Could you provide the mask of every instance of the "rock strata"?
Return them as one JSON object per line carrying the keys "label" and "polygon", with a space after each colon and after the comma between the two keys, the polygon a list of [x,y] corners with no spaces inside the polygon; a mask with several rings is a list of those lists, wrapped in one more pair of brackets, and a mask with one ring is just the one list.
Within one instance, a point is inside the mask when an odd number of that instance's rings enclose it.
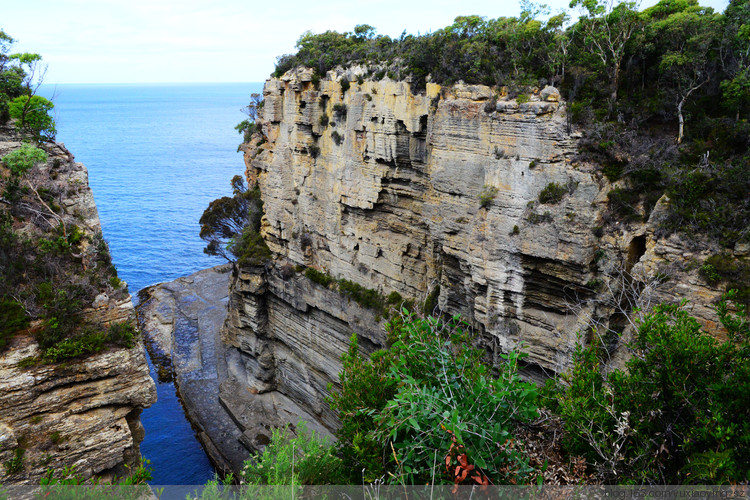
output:
{"label": "rock strata", "polygon": [[[145,435],[140,420],[141,411],[156,400],[155,384],[149,375],[142,341],[130,349],[110,346],[95,354],[50,364],[40,361],[41,350],[33,334],[42,327],[40,320],[32,321],[28,329],[16,334],[0,354],[0,465],[0,484],[37,484],[49,468],[60,472],[64,467],[75,467],[77,474],[85,478],[95,475],[106,477],[126,475],[140,460],[139,445]],[[99,264],[100,253],[106,252],[106,244],[101,239],[101,228],[97,210],[88,181],[88,172],[62,144],[48,143],[41,146],[49,157],[47,162],[34,167],[24,175],[28,185],[45,186],[46,193],[58,193],[52,198],[57,205],[54,217],[57,223],[63,222],[71,228],[74,223],[82,235],[77,257],[85,270],[95,270]],[[84,305],[81,321],[102,328],[134,318],[133,305],[124,283],[110,281],[117,284],[100,283],[93,302]],[[40,214],[35,218],[14,218],[13,230],[33,241],[50,228],[49,214]],[[0,127],[0,157],[20,147],[25,139],[11,125]],[[5,167],[0,167],[2,177],[5,182]],[[57,273],[64,274],[67,269],[56,269]],[[4,209],[13,203],[0,205]]]}
{"label": "rock strata", "polygon": [[606,339],[617,363],[627,354],[620,348],[629,331],[620,314],[638,306],[685,297],[697,304],[695,312],[706,325],[716,321],[709,305],[721,294],[699,278],[696,265],[710,253],[690,254],[676,236],[663,238],[657,229],[669,201],[664,197],[646,222],[618,222],[608,210],[608,193],[616,186],[601,174],[601,167],[578,160],[579,132],[568,123],[565,104],[556,89],[549,86],[521,101],[482,85],[427,86],[426,90],[415,95],[407,82],[363,80],[357,70],[332,70],[317,84],[309,70],[296,70],[266,82],[259,126],[262,133],[243,146],[248,180],[259,185],[264,201],[263,235],[275,258],[264,267],[235,270],[231,288],[229,312],[222,337],[227,346],[229,383],[222,385],[222,400],[231,400],[237,392],[284,395],[330,430],[337,426],[324,401],[330,383],[334,386],[349,334],[357,332],[364,353],[384,345],[381,319],[375,312],[362,308],[334,290],[308,280],[299,270],[309,266],[336,279],[346,279],[387,296],[394,292],[420,303],[435,295],[438,311],[460,315],[473,326],[491,362],[502,363],[502,354],[515,347],[527,352],[525,375],[536,378],[567,369],[580,332],[590,332],[593,324],[616,333]]}

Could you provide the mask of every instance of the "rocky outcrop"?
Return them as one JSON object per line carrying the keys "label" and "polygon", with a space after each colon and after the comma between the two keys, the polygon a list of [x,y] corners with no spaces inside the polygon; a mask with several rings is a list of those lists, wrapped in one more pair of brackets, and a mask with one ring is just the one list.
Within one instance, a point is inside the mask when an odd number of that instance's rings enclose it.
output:
{"label": "rocky outcrop", "polygon": [[[0,359],[0,460],[5,466],[2,483],[6,484],[35,483],[50,469],[59,470],[73,466],[82,477],[122,475],[129,473],[124,465],[133,466],[140,461],[139,444],[145,434],[139,418],[141,411],[155,402],[155,386],[149,375],[142,343],[130,349],[112,348],[86,358],[73,360],[63,364],[23,367],[23,360],[39,355],[39,348],[32,338],[20,336],[14,339],[10,348]],[[16,466],[9,465],[17,456],[17,450],[24,450]]]}
{"label": "rocky outcrop", "polygon": [[[59,470],[74,466],[81,477],[123,475],[140,460],[139,445],[144,433],[139,417],[142,409],[151,405],[156,399],[155,385],[149,374],[142,343],[138,340],[133,348],[110,346],[93,355],[69,359],[61,363],[44,363],[34,333],[43,327],[38,319],[13,337],[0,355],[0,462],[4,466],[0,473],[0,484],[35,484],[50,469]],[[111,324],[133,319],[133,306],[125,285],[116,280],[100,279],[110,271],[101,269],[102,262],[109,259],[86,170],[62,144],[49,143],[42,146],[48,156],[48,162],[36,166],[24,175],[23,184],[35,188],[39,203],[45,196],[47,206],[40,210],[31,205],[35,198],[22,198],[15,207],[11,201],[0,205],[17,238],[35,239],[49,236],[50,227],[75,226],[81,238],[72,260],[92,278],[77,277],[77,270],[54,267],[53,274],[66,275],[93,297],[91,303],[83,305],[80,322],[104,329]],[[20,147],[24,139],[9,125],[0,128],[0,157]],[[0,176],[5,184],[7,171],[0,167]],[[25,291],[19,291],[18,297],[31,296]]]}
{"label": "rocky outcrop", "polygon": [[[661,238],[656,230],[669,200],[662,199],[647,223],[617,222],[608,213],[607,195],[613,187],[596,166],[577,160],[579,132],[570,126],[558,91],[550,86],[521,101],[482,85],[428,85],[425,92],[413,94],[408,82],[364,80],[362,68],[331,72],[316,87],[310,70],[299,69],[266,82],[260,124],[262,134],[244,146],[248,180],[259,183],[264,202],[263,235],[275,259],[264,268],[240,269],[233,279],[229,314],[222,339],[228,344],[229,376],[236,390],[284,395],[331,430],[336,422],[324,402],[328,384],[334,384],[349,334],[356,332],[365,351],[385,345],[381,318],[333,290],[307,279],[299,270],[309,266],[335,278],[349,280],[387,296],[394,291],[421,304],[432,293],[441,312],[459,314],[473,326],[492,361],[501,362],[500,355],[516,347],[528,352],[526,374],[534,378],[566,369],[579,333],[596,324],[616,332],[628,331],[620,313],[642,303],[686,297],[700,305],[695,311],[707,324],[713,320],[709,304],[721,293],[699,279],[695,263],[709,256],[688,252],[676,236]],[[607,339],[613,352],[621,344],[619,334]],[[231,399],[234,393],[222,391],[222,399]]]}

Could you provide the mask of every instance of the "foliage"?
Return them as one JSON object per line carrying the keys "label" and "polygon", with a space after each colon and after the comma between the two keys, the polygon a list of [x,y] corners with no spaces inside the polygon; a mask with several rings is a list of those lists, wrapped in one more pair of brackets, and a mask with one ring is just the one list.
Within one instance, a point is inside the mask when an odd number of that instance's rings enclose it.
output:
{"label": "foliage", "polygon": [[11,297],[0,297],[0,353],[5,347],[8,340],[14,333],[27,327],[29,323],[29,318],[23,306],[16,300]]}
{"label": "foliage", "polygon": [[538,198],[540,203],[545,204],[555,204],[561,201],[564,195],[568,193],[567,187],[556,183],[555,182],[551,182],[540,192]]}
{"label": "foliage", "polygon": [[425,300],[423,307],[423,311],[425,315],[435,315],[435,310],[438,304],[438,300],[440,293],[441,288],[439,284],[432,289]]}
{"label": "foliage", "polygon": [[319,271],[311,267],[305,269],[304,273],[307,278],[316,283],[325,287],[328,287],[332,283],[336,282],[335,278],[324,272]]}
{"label": "foliage", "polygon": [[16,474],[23,471],[24,467],[25,449],[21,447],[19,447],[14,450],[12,457],[3,464],[5,471],[6,475],[11,475]]}
{"label": "foliage", "polygon": [[269,256],[269,252],[259,233],[262,213],[262,202],[259,189],[257,185],[252,189],[247,189],[242,177],[238,175],[232,178],[233,197],[225,197],[212,201],[204,212],[199,221],[201,225],[200,237],[208,243],[203,252],[209,255],[217,255],[225,258],[230,261],[241,260],[245,263],[254,263],[262,261]]}
{"label": "foliage", "polygon": [[49,363],[55,363],[74,358],[99,352],[107,345],[116,345],[128,348],[134,347],[137,332],[131,322],[121,322],[110,325],[106,332],[94,327],[84,328],[83,332],[75,336],[62,339],[56,337],[54,342],[47,341],[48,346],[43,350],[42,361]]}
{"label": "foliage", "polygon": [[129,500],[134,500],[154,495],[147,483],[152,479],[150,461],[142,458],[138,465],[127,475],[123,477],[115,477],[109,482],[105,482],[96,476],[86,479],[76,470],[76,466],[67,466],[58,471],[49,468],[46,474],[40,481],[40,487],[38,493],[39,498],[52,498],[56,500],[104,500],[114,498]]}
{"label": "foliage", "polygon": [[241,266],[248,266],[259,265],[263,263],[271,257],[271,252],[262,236],[257,230],[250,226],[246,226],[239,238],[235,240],[234,244],[231,248],[232,252],[237,256],[237,263]]}
{"label": "foliage", "polygon": [[679,305],[660,305],[641,321],[631,346],[634,355],[626,364],[626,370],[615,370],[604,376],[602,372],[602,350],[595,344],[577,348],[573,368],[565,378],[567,384],[558,397],[559,409],[565,423],[568,448],[571,453],[581,453],[596,467],[605,481],[670,484],[693,483],[723,484],[748,480],[750,469],[745,459],[750,451],[750,328],[744,305],[735,304],[736,313],[730,313],[730,304],[736,294],[730,291],[717,306],[717,312],[729,339],[722,343],[701,330],[700,324]]}
{"label": "foliage", "polygon": [[349,352],[342,358],[341,391],[332,394],[328,402],[338,413],[343,425],[337,435],[344,463],[351,470],[360,471],[364,467],[364,478],[367,482],[388,472],[390,482],[416,484],[432,481],[446,483],[457,482],[453,472],[443,470],[447,457],[460,447],[465,459],[475,466],[477,475],[497,483],[511,483],[522,480],[528,469],[522,456],[514,448],[512,435],[515,422],[533,417],[536,413],[534,385],[520,381],[516,373],[518,353],[508,355],[499,379],[492,378],[487,367],[481,362],[482,352],[472,347],[469,334],[457,317],[446,322],[435,318],[419,318],[405,311],[402,316],[394,319],[387,326],[391,348],[385,351],[378,351],[365,360],[358,352],[356,336],[352,337]]}
{"label": "foliage", "polygon": [[239,133],[243,135],[243,143],[248,143],[257,129],[257,122],[260,110],[262,109],[264,103],[263,96],[257,93],[252,93],[249,105],[240,110],[249,117],[234,127]]}
{"label": "foliage", "polygon": [[385,297],[376,290],[364,287],[355,282],[344,279],[338,279],[338,288],[340,293],[352,299],[363,307],[373,309],[382,313],[385,307]]}
{"label": "foliage", "polygon": [[28,132],[41,142],[51,141],[55,139],[56,131],[54,120],[48,113],[55,107],[53,103],[42,96],[36,95],[24,95],[15,98],[9,105],[9,111],[10,117],[17,120],[16,126],[20,129]]}
{"label": "foliage", "polygon": [[2,161],[14,176],[22,176],[36,164],[47,162],[47,154],[39,148],[29,144],[23,144],[21,147],[9,153],[2,157]]}
{"label": "foliage", "polygon": [[271,439],[263,451],[244,463],[241,477],[244,483],[251,485],[290,485],[341,484],[345,473],[341,459],[334,454],[335,448],[329,443],[327,438],[320,439],[314,431],[308,432],[304,421],[300,421],[294,434],[290,426],[273,429]]}
{"label": "foliage", "polygon": [[479,196],[480,200],[480,206],[483,208],[488,208],[492,203],[492,202],[497,195],[499,191],[496,187],[489,185],[484,185],[481,191]]}
{"label": "foliage", "polygon": [[343,142],[344,138],[341,134],[337,133],[339,132],[335,130],[331,132],[331,137],[333,141],[337,146],[341,144]]}
{"label": "foliage", "polygon": [[722,281],[726,282],[727,289],[732,289],[736,290],[735,300],[744,304],[750,307],[750,263],[748,259],[736,258],[727,252],[710,256],[705,261],[700,271],[702,276],[707,279],[710,283],[715,284]]}

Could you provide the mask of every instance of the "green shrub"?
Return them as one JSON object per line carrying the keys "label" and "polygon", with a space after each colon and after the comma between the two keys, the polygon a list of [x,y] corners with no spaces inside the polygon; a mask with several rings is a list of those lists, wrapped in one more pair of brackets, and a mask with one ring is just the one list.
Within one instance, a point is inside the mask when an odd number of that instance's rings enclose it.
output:
{"label": "green shrub", "polygon": [[50,434],[50,441],[54,444],[56,445],[62,442],[66,439],[59,431],[55,431]]}
{"label": "green shrub", "polygon": [[320,153],[320,149],[321,148],[316,145],[309,145],[307,149],[309,156],[314,159],[318,157]]}
{"label": "green shrub", "polygon": [[341,459],[334,454],[335,449],[326,438],[320,440],[314,431],[308,433],[305,422],[301,420],[297,426],[295,437],[289,426],[279,429],[273,429],[271,439],[263,451],[244,463],[242,474],[243,482],[249,485],[301,485],[344,484],[345,471]]}
{"label": "green shrub", "polygon": [[252,226],[248,225],[243,230],[240,236],[233,244],[231,250],[237,257],[237,262],[239,266],[254,265],[259,265],[268,260],[271,256],[271,252],[261,234]]}
{"label": "green shrub", "polygon": [[379,312],[384,312],[385,304],[385,298],[377,290],[365,288],[357,283],[344,279],[340,279],[338,282],[338,286],[340,293],[352,299],[360,305],[367,308],[373,309]]}
{"label": "green shrub", "polygon": [[662,305],[657,307],[640,322],[632,346],[634,355],[626,364],[626,370],[613,370],[606,377],[601,373],[603,349],[595,343],[577,349],[572,370],[565,378],[568,385],[562,392],[558,400],[566,431],[566,445],[571,453],[584,455],[606,481],[671,484],[694,483],[724,484],[746,481],[750,470],[746,457],[750,455],[750,327],[744,305],[735,304],[737,314],[730,314],[728,302],[735,299],[732,291],[717,305],[717,313],[728,334],[728,341],[721,342],[702,331],[700,324],[679,305]]}
{"label": "green shrub", "polygon": [[322,127],[327,127],[329,123],[329,116],[326,114],[322,114],[319,119],[319,122]]}
{"label": "green shrub", "polygon": [[130,348],[134,346],[138,333],[133,323],[129,321],[123,321],[125,322],[112,323],[107,330],[106,338],[107,342],[115,344],[123,347]]}
{"label": "green shrub", "polygon": [[127,348],[132,348],[135,344],[137,332],[134,326],[130,321],[118,323],[112,323],[106,331],[92,326],[85,327],[81,333],[68,338],[59,339],[54,343],[43,348],[42,360],[47,363],[56,363],[77,357],[90,355],[101,351],[109,344],[116,345]]}
{"label": "green shrub", "polygon": [[568,191],[567,187],[556,183],[551,181],[539,194],[538,199],[540,203],[545,204],[554,204],[559,203]]}
{"label": "green shrub", "polygon": [[432,289],[426,298],[422,309],[425,315],[431,315],[435,314],[435,310],[438,304],[438,299],[440,294],[441,288],[439,284]]}
{"label": "green shrub", "polygon": [[333,105],[333,112],[340,117],[347,114],[347,108],[346,104],[342,103],[337,103]]}
{"label": "green shrub", "polygon": [[342,78],[340,83],[341,85],[342,92],[344,93],[348,91],[350,87],[350,83],[347,78]]}
{"label": "green shrub", "polygon": [[22,176],[36,164],[46,162],[48,158],[47,154],[42,150],[30,144],[23,144],[22,146],[2,157],[2,161],[14,176]]}
{"label": "green shrub", "polygon": [[632,189],[625,189],[617,186],[608,193],[608,204],[611,211],[621,219],[627,221],[638,221],[643,219],[637,207],[640,200],[640,193]]}
{"label": "green shrub", "polygon": [[520,104],[526,103],[530,101],[530,97],[526,94],[519,94],[516,99],[517,103]]}
{"label": "green shrub", "polygon": [[480,206],[483,208],[488,208],[492,203],[492,202],[497,195],[499,191],[496,187],[489,185],[484,185],[481,191],[479,196],[480,200]]}
{"label": "green shrub", "polygon": [[344,137],[335,130],[331,133],[331,137],[334,142],[337,146],[341,144],[343,142],[344,138]]}
{"label": "green shrub", "polygon": [[330,284],[336,281],[333,277],[328,274],[324,272],[319,271],[311,267],[309,267],[304,270],[304,274],[307,278],[316,283],[325,287],[329,287]]}
{"label": "green shrub", "polygon": [[25,448],[19,447],[14,450],[13,455],[10,459],[5,462],[4,465],[6,475],[11,475],[19,473],[24,470],[24,462]]}
{"label": "green shrub", "polygon": [[457,317],[447,323],[432,317],[421,319],[406,313],[387,324],[390,350],[375,352],[368,361],[359,356],[354,335],[348,352],[342,359],[344,367],[341,376],[342,390],[331,395],[330,404],[339,414],[343,425],[337,435],[345,466],[356,473],[364,468],[365,482],[387,473],[387,482],[425,485],[434,479],[440,483],[453,483],[456,477],[446,473],[441,463],[459,448],[476,468],[476,473],[498,484],[522,481],[529,471],[526,459],[509,444],[516,423],[536,416],[536,390],[533,384],[521,382],[516,372],[519,355],[514,353],[507,356],[499,378],[495,380],[481,360],[483,352],[471,346],[471,337]]}
{"label": "green shrub", "polygon": [[44,97],[37,95],[21,95],[9,103],[9,111],[10,117],[16,119],[16,127],[34,135],[37,140],[42,141],[49,141],[54,140],[56,133],[55,123],[53,118],[48,114],[54,107],[53,103]]}

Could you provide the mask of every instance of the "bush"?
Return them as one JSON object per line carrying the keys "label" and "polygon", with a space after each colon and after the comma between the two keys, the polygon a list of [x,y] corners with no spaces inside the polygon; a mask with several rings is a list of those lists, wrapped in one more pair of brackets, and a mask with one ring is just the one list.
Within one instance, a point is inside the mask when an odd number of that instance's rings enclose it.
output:
{"label": "bush", "polygon": [[320,116],[319,122],[322,127],[327,127],[329,123],[329,116],[326,114],[324,114]]}
{"label": "bush", "polygon": [[42,163],[46,162],[48,158],[46,153],[40,149],[30,144],[23,144],[22,146],[2,157],[2,161],[10,170],[12,175],[20,177],[33,167],[36,163]]}
{"label": "bush", "polygon": [[106,331],[93,327],[87,327],[79,334],[73,337],[63,339],[43,349],[42,360],[47,363],[55,363],[74,358],[89,355],[102,351],[107,344],[112,344],[128,348],[133,348],[138,333],[131,322],[112,323]]}
{"label": "bush", "polygon": [[363,307],[370,308],[382,313],[385,307],[385,299],[377,290],[365,288],[357,283],[344,279],[340,279],[338,282],[339,292],[352,299]]}
{"label": "bush", "polygon": [[331,137],[334,142],[337,146],[341,144],[343,142],[344,138],[344,137],[335,130],[331,133]]}
{"label": "bush", "polygon": [[491,378],[489,369],[481,362],[483,352],[472,347],[470,335],[456,316],[448,323],[435,318],[420,318],[406,313],[387,324],[391,349],[375,352],[367,361],[357,351],[356,335],[352,337],[349,352],[342,358],[341,391],[331,395],[329,402],[339,415],[343,424],[337,435],[345,467],[358,472],[364,467],[365,482],[388,473],[388,482],[424,485],[434,480],[445,484],[457,482],[453,461],[448,472],[434,463],[445,464],[445,456],[473,464],[478,478],[498,484],[521,481],[529,471],[526,460],[510,445],[516,421],[523,421],[536,415],[536,390],[533,384],[521,382],[516,373],[519,354],[509,353],[499,379]]}
{"label": "bush", "polygon": [[341,85],[342,92],[344,93],[348,91],[350,87],[350,83],[346,78],[342,78],[340,83]]}
{"label": "bush", "polygon": [[488,208],[492,203],[492,202],[497,195],[499,191],[496,187],[489,185],[484,185],[480,193],[480,206],[483,208]]}
{"label": "bush", "polygon": [[319,439],[314,432],[308,433],[305,422],[299,421],[295,438],[289,426],[279,429],[273,429],[271,439],[262,453],[254,455],[251,459],[245,462],[242,473],[242,480],[249,485],[293,485],[344,484],[345,471],[341,461],[334,453],[335,448],[325,439]]}
{"label": "bush", "polygon": [[339,116],[339,118],[347,113],[347,108],[346,104],[342,103],[337,103],[333,105],[333,110],[335,114]]}
{"label": "bush", "polygon": [[538,198],[540,203],[545,204],[555,204],[561,201],[564,196],[568,191],[567,187],[556,183],[555,182],[551,182],[541,191]]}
{"label": "bush", "polygon": [[329,287],[330,284],[336,281],[333,277],[326,273],[322,272],[310,267],[305,269],[304,274],[307,278],[316,283],[325,287]]}
{"label": "bush", "polygon": [[737,313],[730,314],[728,301],[734,300],[735,292],[729,292],[717,307],[717,313],[728,334],[728,341],[720,342],[701,330],[700,324],[679,305],[660,305],[641,321],[632,344],[634,355],[626,364],[626,370],[614,370],[606,376],[601,374],[603,350],[596,344],[577,348],[572,371],[564,378],[568,384],[559,397],[560,412],[565,422],[567,446],[571,453],[583,454],[606,481],[671,484],[694,483],[724,484],[746,481],[750,470],[746,457],[750,455],[750,327],[744,306],[735,304]]}
{"label": "bush", "polygon": [[239,266],[256,265],[261,265],[271,257],[271,252],[261,234],[252,226],[248,225],[243,230],[239,238],[236,238],[232,245],[231,250],[237,257],[237,262]]}
{"label": "bush", "polygon": [[19,129],[32,133],[38,141],[50,141],[54,140],[56,133],[55,123],[53,118],[48,114],[54,107],[53,103],[42,96],[36,95],[29,96],[25,95],[16,98],[9,104],[9,111],[10,117],[17,120],[16,125]]}

